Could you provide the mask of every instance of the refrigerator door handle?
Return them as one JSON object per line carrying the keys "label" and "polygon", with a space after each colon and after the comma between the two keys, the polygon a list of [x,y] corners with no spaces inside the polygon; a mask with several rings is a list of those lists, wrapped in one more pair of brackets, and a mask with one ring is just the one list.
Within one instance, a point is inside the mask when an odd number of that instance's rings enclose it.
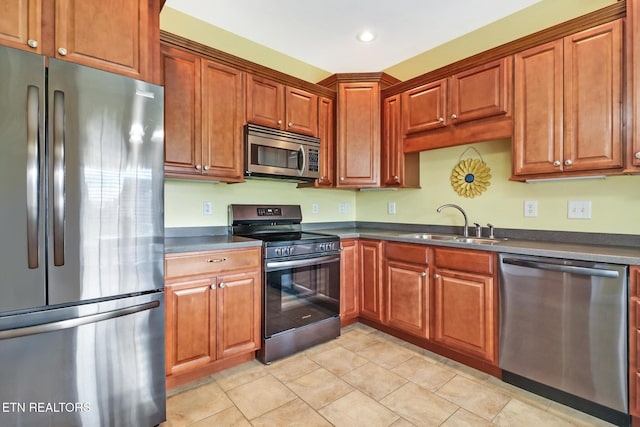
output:
{"label": "refrigerator door handle", "polygon": [[64,256],[65,198],[65,117],[64,92],[58,90],[54,91],[53,108],[53,240],[54,266],[63,266],[65,261]]}
{"label": "refrigerator door handle", "polygon": [[26,196],[27,214],[27,241],[28,269],[35,269],[39,268],[39,198],[40,171],[39,162],[39,147],[40,131],[39,127],[40,105],[40,90],[37,86],[29,85],[27,89],[27,134],[26,132],[27,145],[26,184],[27,192]]}
{"label": "refrigerator door handle", "polygon": [[9,339],[57,331],[74,328],[83,325],[111,319],[128,315],[152,309],[160,306],[160,302],[156,300],[143,304],[136,305],[103,313],[95,314],[48,323],[39,324],[30,326],[0,331],[0,340]]}

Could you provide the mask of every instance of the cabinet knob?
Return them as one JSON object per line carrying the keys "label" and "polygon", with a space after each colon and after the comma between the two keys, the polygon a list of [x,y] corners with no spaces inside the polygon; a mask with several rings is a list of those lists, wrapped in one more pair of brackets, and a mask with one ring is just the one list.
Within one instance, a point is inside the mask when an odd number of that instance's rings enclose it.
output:
{"label": "cabinet knob", "polygon": [[572,165],[572,161],[571,160],[567,160],[563,163],[567,166],[571,166]]}
{"label": "cabinet knob", "polygon": [[443,117],[439,117],[438,120],[441,124],[442,123],[444,122],[444,118]]}
{"label": "cabinet knob", "polygon": [[638,159],[640,159],[640,152],[636,152],[635,154],[635,158]]}
{"label": "cabinet knob", "polygon": [[561,164],[562,163],[558,160],[556,160],[553,162],[553,166],[555,167],[559,167]]}
{"label": "cabinet knob", "polygon": [[278,120],[277,123],[279,125],[283,124],[282,123],[282,120]]}
{"label": "cabinet knob", "polygon": [[32,48],[37,48],[38,46],[38,42],[36,40],[30,39],[27,42],[28,46]]}
{"label": "cabinet knob", "polygon": [[198,164],[196,166],[195,164],[195,169],[197,170],[201,170],[202,166]]}
{"label": "cabinet knob", "polygon": [[441,276],[439,274],[435,273],[434,275],[433,273],[433,278],[435,279],[439,279]]}
{"label": "cabinet knob", "polygon": [[58,48],[58,53],[62,56],[66,56],[68,52],[67,51],[65,48]]}
{"label": "cabinet knob", "polygon": [[207,259],[206,262],[209,263],[218,263],[223,262],[227,260],[227,258],[220,258],[216,259]]}
{"label": "cabinet knob", "polygon": [[206,165],[204,167],[205,172],[206,170],[207,172],[210,168],[210,166]]}
{"label": "cabinet knob", "polygon": [[344,177],[340,177],[340,181],[344,181],[346,179]]}
{"label": "cabinet knob", "polygon": [[219,288],[225,288],[226,285],[224,283],[220,283],[219,286]]}
{"label": "cabinet knob", "polygon": [[214,290],[216,289],[216,285],[215,284],[211,284],[210,287],[210,289]]}
{"label": "cabinet knob", "polygon": [[423,271],[422,273],[421,271],[421,277],[425,277],[427,273]]}
{"label": "cabinet knob", "polygon": [[291,123],[290,121],[288,124],[289,127],[292,127],[293,125],[292,121]]}
{"label": "cabinet knob", "polygon": [[452,114],[451,117],[451,118],[455,120],[456,118],[457,120],[457,115],[456,114]]}

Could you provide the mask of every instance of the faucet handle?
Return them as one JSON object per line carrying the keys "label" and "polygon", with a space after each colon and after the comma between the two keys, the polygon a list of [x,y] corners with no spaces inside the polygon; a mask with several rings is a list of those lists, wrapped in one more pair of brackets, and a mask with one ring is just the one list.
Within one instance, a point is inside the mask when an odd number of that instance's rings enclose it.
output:
{"label": "faucet handle", "polygon": [[482,236],[481,232],[482,228],[480,224],[474,222],[474,223],[476,230],[476,237],[480,237]]}
{"label": "faucet handle", "polygon": [[487,222],[487,226],[489,229],[489,238],[495,238],[494,231],[494,226],[492,224],[488,223]]}

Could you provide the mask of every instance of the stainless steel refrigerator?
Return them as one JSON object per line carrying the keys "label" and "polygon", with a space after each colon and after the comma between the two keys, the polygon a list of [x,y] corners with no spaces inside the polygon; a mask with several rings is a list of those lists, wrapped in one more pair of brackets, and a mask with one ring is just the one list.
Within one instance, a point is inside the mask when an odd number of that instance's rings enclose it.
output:
{"label": "stainless steel refrigerator", "polygon": [[163,87],[50,58],[46,67],[44,57],[8,48],[0,48],[0,425],[31,426],[153,426],[165,421],[163,250]]}

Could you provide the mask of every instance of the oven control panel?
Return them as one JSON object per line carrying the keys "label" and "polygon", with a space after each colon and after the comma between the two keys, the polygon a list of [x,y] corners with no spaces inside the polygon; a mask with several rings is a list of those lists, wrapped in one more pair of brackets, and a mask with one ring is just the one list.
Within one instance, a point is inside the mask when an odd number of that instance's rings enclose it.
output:
{"label": "oven control panel", "polygon": [[257,210],[257,214],[259,217],[266,216],[282,216],[282,209],[278,207],[258,207]]}

